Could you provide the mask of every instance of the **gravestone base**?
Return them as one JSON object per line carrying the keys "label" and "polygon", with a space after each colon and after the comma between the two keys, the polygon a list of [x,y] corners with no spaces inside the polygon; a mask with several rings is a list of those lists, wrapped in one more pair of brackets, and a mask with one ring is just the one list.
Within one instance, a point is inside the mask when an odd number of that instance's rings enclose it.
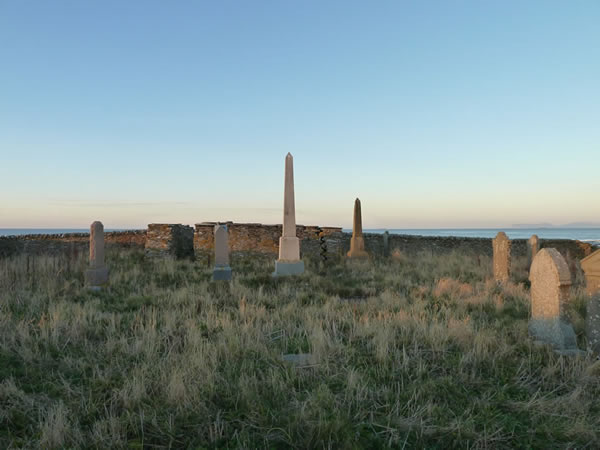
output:
{"label": "gravestone base", "polygon": [[351,259],[368,259],[369,255],[366,251],[362,250],[352,250],[354,251],[350,251],[347,253],[347,257]]}
{"label": "gravestone base", "polygon": [[529,322],[529,333],[532,338],[541,342],[552,346],[554,350],[561,354],[568,354],[580,352],[577,346],[576,337],[575,333],[571,325],[557,318],[555,319],[531,319]]}
{"label": "gravestone base", "polygon": [[347,254],[348,258],[364,259],[369,257],[369,254],[365,251],[364,238],[361,236],[352,236],[350,244],[350,250]]}
{"label": "gravestone base", "polygon": [[284,276],[298,275],[304,273],[304,261],[301,260],[297,261],[287,261],[275,260],[275,270],[272,275],[273,277]]}
{"label": "gravestone base", "polygon": [[108,282],[108,276],[109,272],[107,267],[102,267],[98,268],[90,268],[86,270],[85,274],[85,278],[87,286],[92,290],[100,290],[102,286],[106,285]]}
{"label": "gravestone base", "polygon": [[213,271],[213,281],[231,281],[232,277],[232,270],[230,266],[216,266]]}

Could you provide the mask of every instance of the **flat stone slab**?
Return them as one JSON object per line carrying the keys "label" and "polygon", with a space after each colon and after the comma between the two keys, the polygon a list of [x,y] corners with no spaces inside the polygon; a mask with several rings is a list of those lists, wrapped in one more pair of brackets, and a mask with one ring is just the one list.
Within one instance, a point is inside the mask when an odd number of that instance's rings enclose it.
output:
{"label": "flat stone slab", "polygon": [[309,353],[302,353],[300,354],[285,354],[281,356],[282,360],[290,363],[298,367],[304,366],[315,365],[315,360],[314,355]]}
{"label": "flat stone slab", "polygon": [[292,262],[285,261],[281,261],[275,260],[275,270],[272,275],[273,277],[298,275],[304,273],[304,261],[290,261]]}
{"label": "flat stone slab", "polygon": [[213,281],[231,281],[232,277],[232,271],[231,267],[227,266],[222,266],[224,267],[215,267],[213,271]]}

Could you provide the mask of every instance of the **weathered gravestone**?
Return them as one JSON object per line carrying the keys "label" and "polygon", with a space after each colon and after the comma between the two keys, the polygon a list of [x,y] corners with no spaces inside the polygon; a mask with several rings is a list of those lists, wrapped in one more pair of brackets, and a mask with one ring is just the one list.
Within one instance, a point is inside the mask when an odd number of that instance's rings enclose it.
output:
{"label": "weathered gravestone", "polygon": [[581,265],[585,275],[586,283],[586,288],[588,295],[586,306],[586,333],[588,341],[588,346],[591,351],[600,355],[600,250],[598,250],[581,260]]}
{"label": "weathered gravestone", "polygon": [[356,198],[354,206],[353,226],[353,230],[352,237],[350,243],[350,250],[347,254],[347,258],[368,258],[368,254],[365,249],[364,239],[362,229],[362,221],[361,204],[360,200]]}
{"label": "weathered gravestone", "polygon": [[232,271],[229,265],[228,229],[226,225],[216,225],[214,229],[215,260],[215,266],[213,272],[213,281],[230,281],[232,277]]}
{"label": "weathered gravestone", "polygon": [[549,344],[557,351],[564,354],[572,354],[579,353],[576,341],[576,336],[572,327],[566,320],[564,313],[564,303],[568,300],[570,289],[572,283],[569,269],[565,260],[557,250],[552,248],[544,248],[538,252],[534,259],[530,270],[531,292],[531,318],[529,324],[529,333],[536,340]]}
{"label": "weathered gravestone", "polygon": [[386,230],[383,234],[383,255],[384,257],[388,257],[390,252],[389,251],[389,232]]}
{"label": "weathered gravestone", "polygon": [[90,248],[89,261],[90,267],[86,270],[85,277],[87,286],[93,290],[99,290],[108,283],[108,269],[105,265],[104,236],[104,232],[103,223],[96,221],[91,224],[90,231]]}
{"label": "weathered gravestone", "polygon": [[536,255],[539,250],[539,240],[538,236],[534,234],[534,235],[531,236],[527,242],[528,260],[528,267],[531,267],[532,262]]}
{"label": "weathered gravestone", "polygon": [[586,285],[587,293],[591,295],[595,294],[600,292],[600,250],[598,250],[581,260],[581,266],[584,272],[586,281]]}
{"label": "weathered gravestone", "polygon": [[300,244],[296,232],[295,207],[294,190],[293,159],[292,155],[288,153],[285,160],[284,202],[284,210],[282,235],[279,240],[279,257],[275,264],[275,270],[272,276],[277,276],[296,275],[304,272],[304,263],[300,258]]}
{"label": "weathered gravestone", "polygon": [[496,237],[492,240],[493,250],[493,269],[494,279],[499,282],[505,282],[509,281],[511,256],[511,243],[507,236],[504,232],[499,232]]}

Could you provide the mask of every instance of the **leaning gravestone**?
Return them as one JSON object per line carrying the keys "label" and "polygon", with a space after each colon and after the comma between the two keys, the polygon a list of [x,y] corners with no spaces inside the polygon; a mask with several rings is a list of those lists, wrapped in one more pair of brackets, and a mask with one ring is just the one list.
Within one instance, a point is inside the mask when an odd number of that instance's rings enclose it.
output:
{"label": "leaning gravestone", "polygon": [[588,296],[586,306],[586,331],[589,347],[595,354],[600,354],[600,250],[598,250],[585,258],[581,262],[581,266],[584,272],[586,281],[586,289]]}
{"label": "leaning gravestone", "polygon": [[230,281],[232,277],[231,267],[229,265],[228,231],[227,226],[225,225],[216,225],[214,229],[215,253],[215,266],[213,272],[213,281]]}
{"label": "leaning gravestone", "polygon": [[108,283],[108,269],[105,265],[104,258],[104,232],[103,223],[96,221],[92,223],[90,230],[90,249],[89,262],[90,266],[85,273],[86,283],[91,290],[99,290]]}
{"label": "leaning gravestone", "polygon": [[505,282],[509,281],[511,252],[511,243],[507,236],[504,232],[499,232],[496,237],[492,240],[493,250],[493,267],[494,279],[499,282]]}
{"label": "leaning gravestone", "polygon": [[571,284],[571,278],[569,269],[565,260],[557,250],[552,248],[545,248],[540,250],[534,259],[530,270],[531,292],[531,318],[529,324],[529,333],[536,340],[549,344],[558,352],[564,354],[574,354],[579,353],[573,328],[566,320],[564,316],[564,303],[568,300]]}

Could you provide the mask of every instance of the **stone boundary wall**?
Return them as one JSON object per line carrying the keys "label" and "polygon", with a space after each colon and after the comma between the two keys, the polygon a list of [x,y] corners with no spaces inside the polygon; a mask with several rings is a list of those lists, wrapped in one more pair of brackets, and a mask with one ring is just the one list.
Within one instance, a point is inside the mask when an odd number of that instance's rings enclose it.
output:
{"label": "stone boundary wall", "polygon": [[[492,238],[443,237],[389,234],[389,249],[390,253],[396,250],[406,254],[415,254],[421,252],[445,253],[457,250],[492,257]],[[561,239],[540,239],[540,248],[555,248],[564,256],[568,255],[573,258],[581,259],[593,252],[593,248],[591,244],[575,240]],[[382,255],[384,251],[383,234],[364,233],[366,252]],[[511,244],[511,253],[513,257],[527,256],[527,239],[512,239]],[[344,251],[349,250],[351,233],[344,233],[343,246]]]}
{"label": "stone boundary wall", "polygon": [[[0,257],[9,256],[18,253],[23,253],[31,255],[46,254],[71,253],[75,253],[89,250],[89,233],[65,233],[61,234],[32,234],[12,236],[0,236]],[[104,232],[105,244],[108,246],[117,246],[137,248],[144,248],[146,240],[146,230],[129,230],[125,231]]]}
{"label": "stone boundary wall", "polygon": [[[282,225],[267,225],[256,223],[244,223],[222,222],[228,227],[229,247],[232,254],[251,252],[277,257],[280,237],[282,232]],[[320,235],[322,235],[328,247],[329,252],[340,253],[343,240],[342,228],[337,227],[324,227],[297,225],[296,230],[297,235],[301,242],[301,255],[319,255],[320,249]],[[210,258],[214,250],[214,227],[218,222],[204,222],[195,225],[194,242],[194,250],[196,257],[201,259]]]}
{"label": "stone boundary wall", "polygon": [[[406,254],[425,252],[444,253],[457,250],[492,257],[492,238],[438,237],[389,234],[389,252],[396,250]],[[89,247],[89,233],[65,233],[67,234],[27,235],[0,237],[0,257],[23,252],[31,254],[83,251],[87,251]],[[282,225],[266,225],[254,223],[243,224],[228,222],[230,248],[232,253],[253,252],[276,257],[278,253],[278,244],[282,229]],[[349,250],[351,234],[338,227],[322,227],[297,225],[297,234],[301,241],[301,254],[307,256],[318,256],[320,249],[318,233],[322,231],[328,255],[343,255]],[[195,230],[188,226],[179,225],[187,230],[178,236],[189,236],[184,241],[189,243],[190,229],[193,234],[193,249],[197,257],[204,258],[212,256],[214,244],[213,230],[216,222],[206,222],[195,225]],[[556,240],[540,239],[540,248],[555,248],[566,257],[580,259],[592,253],[593,248],[590,244],[572,240],[562,239]],[[105,241],[108,246],[115,245],[138,248],[146,248],[147,230],[131,230],[127,231],[105,232]],[[167,224],[151,224],[148,229],[154,229],[155,233],[151,234],[149,248],[169,249],[171,237],[171,228],[159,228],[174,226]],[[366,251],[377,256],[384,253],[383,234],[364,233]],[[517,257],[527,256],[527,239],[516,239],[512,241],[512,256]],[[182,250],[172,250],[176,253]]]}
{"label": "stone boundary wall", "polygon": [[146,255],[150,257],[165,257],[169,256],[178,258],[193,257],[194,253],[193,243],[194,231],[191,226],[179,224],[149,224],[146,235],[145,250]]}

